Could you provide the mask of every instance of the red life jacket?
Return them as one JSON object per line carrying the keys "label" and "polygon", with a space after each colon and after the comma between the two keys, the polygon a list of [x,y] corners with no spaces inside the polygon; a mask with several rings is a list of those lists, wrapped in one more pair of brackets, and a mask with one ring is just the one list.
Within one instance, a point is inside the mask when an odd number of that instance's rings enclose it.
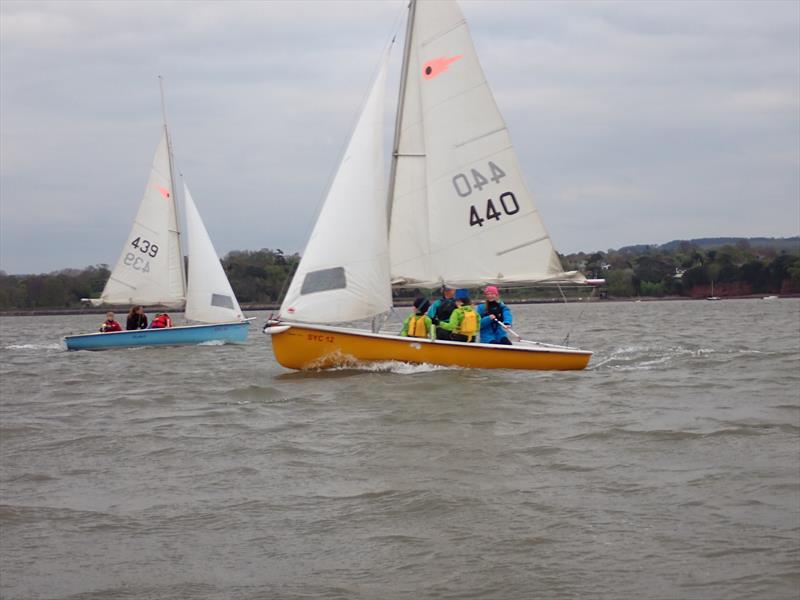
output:
{"label": "red life jacket", "polygon": [[165,328],[172,327],[172,322],[169,316],[165,314],[157,315],[153,320],[151,324],[151,328]]}
{"label": "red life jacket", "polygon": [[120,324],[116,321],[105,321],[100,328],[100,332],[105,333],[107,332],[122,331]]}

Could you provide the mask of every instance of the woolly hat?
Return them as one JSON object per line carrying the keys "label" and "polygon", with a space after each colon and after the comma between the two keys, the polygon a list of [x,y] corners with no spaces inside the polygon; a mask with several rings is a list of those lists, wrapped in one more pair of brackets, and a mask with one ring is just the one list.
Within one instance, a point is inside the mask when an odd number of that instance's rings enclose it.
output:
{"label": "woolly hat", "polygon": [[468,299],[470,298],[470,294],[469,289],[463,288],[461,288],[456,290],[455,295],[455,299],[462,299],[460,300]]}
{"label": "woolly hat", "polygon": [[427,311],[430,306],[430,302],[427,298],[423,297],[419,297],[414,300],[413,306],[419,311],[417,312],[423,313]]}
{"label": "woolly hat", "polygon": [[484,293],[487,294],[491,293],[497,295],[499,295],[498,287],[491,285],[484,287]]}

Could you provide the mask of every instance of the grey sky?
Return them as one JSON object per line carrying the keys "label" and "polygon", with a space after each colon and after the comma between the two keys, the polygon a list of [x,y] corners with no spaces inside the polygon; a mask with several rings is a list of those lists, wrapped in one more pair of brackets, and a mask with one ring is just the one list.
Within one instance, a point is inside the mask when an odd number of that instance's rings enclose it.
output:
{"label": "grey sky", "polygon": [[[138,206],[158,138],[161,119],[156,74],[166,78],[168,111],[178,166],[185,176],[219,253],[264,247],[302,250],[327,181],[336,165],[379,56],[403,10],[404,2],[9,2],[0,2],[0,269],[16,274],[115,262]],[[717,235],[790,236],[800,233],[800,2],[469,2],[462,2],[486,74],[510,129],[528,182],[558,251],[567,252]],[[395,73],[399,70],[400,48],[394,52]]]}

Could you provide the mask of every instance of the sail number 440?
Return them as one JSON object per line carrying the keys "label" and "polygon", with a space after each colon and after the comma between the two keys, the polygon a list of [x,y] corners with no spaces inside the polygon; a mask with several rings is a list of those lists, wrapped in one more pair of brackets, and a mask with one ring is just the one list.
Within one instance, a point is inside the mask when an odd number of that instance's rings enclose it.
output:
{"label": "sail number 440", "polygon": [[499,183],[502,178],[506,176],[506,173],[492,161],[488,161],[488,167],[491,175],[488,180],[481,172],[474,168],[470,169],[469,175],[465,173],[459,173],[454,176],[452,180],[453,185],[458,195],[463,198],[467,197],[472,194],[475,189],[480,191],[491,182]]}
{"label": "sail number 440", "polygon": [[[508,215],[516,214],[520,208],[517,200],[510,190],[499,195],[499,204],[490,198],[486,202],[485,210],[481,210],[474,204],[470,206],[469,215],[469,226],[483,226],[484,222],[491,219],[499,220],[503,214]],[[488,167],[490,175],[488,179],[478,170],[474,168],[470,169],[469,175],[465,173],[457,173],[452,180],[453,186],[458,195],[463,198],[470,196],[476,189],[479,193],[490,182],[499,183],[506,174],[501,168],[492,161],[488,161]]]}
{"label": "sail number 440", "polygon": [[485,218],[480,215],[478,208],[474,204],[470,206],[470,212],[469,223],[471,227],[477,225],[482,227],[485,221],[491,219],[500,220],[502,214],[511,215],[516,214],[520,208],[517,200],[512,192],[508,191],[500,195],[499,200],[499,205],[498,207],[490,197],[487,201],[484,214]]}

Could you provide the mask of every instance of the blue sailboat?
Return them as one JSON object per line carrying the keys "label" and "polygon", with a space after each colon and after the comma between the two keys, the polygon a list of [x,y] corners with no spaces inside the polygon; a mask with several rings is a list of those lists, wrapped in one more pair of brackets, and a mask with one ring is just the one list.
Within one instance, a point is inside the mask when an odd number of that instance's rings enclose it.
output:
{"label": "blue sailboat", "polygon": [[68,350],[97,350],[143,346],[190,345],[209,343],[243,343],[246,339],[250,321],[244,317],[195,204],[185,183],[182,188],[186,215],[187,253],[189,258],[188,277],[185,271],[180,237],[181,233],[174,187],[173,162],[169,132],[164,118],[163,134],[155,155],[147,186],[132,228],[119,258],[99,299],[86,299],[93,305],[155,305],[184,310],[188,324],[169,328],[69,335],[64,340]]}

